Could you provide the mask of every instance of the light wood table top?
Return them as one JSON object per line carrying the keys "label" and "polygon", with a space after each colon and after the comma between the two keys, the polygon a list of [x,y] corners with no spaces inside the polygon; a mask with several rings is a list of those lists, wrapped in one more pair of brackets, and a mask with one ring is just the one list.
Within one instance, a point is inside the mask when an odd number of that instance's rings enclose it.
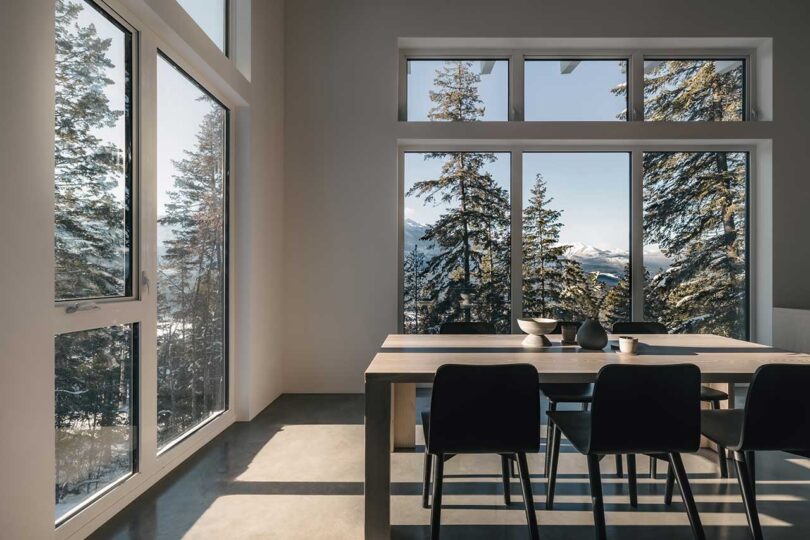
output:
{"label": "light wood table top", "polygon": [[747,382],[759,366],[770,363],[810,363],[810,355],[790,352],[764,345],[714,335],[696,334],[636,335],[640,340],[638,353],[634,355],[619,353],[611,348],[618,336],[609,335],[609,342],[604,350],[592,351],[569,345],[561,345],[560,336],[548,335],[553,346],[544,348],[524,348],[521,343],[525,335],[389,335],[365,372],[366,381],[393,382],[432,382],[437,368],[444,364],[493,364],[526,363],[535,365],[543,382],[592,382],[601,367],[614,363],[657,365],[679,363],[693,363],[701,369],[703,382]]}

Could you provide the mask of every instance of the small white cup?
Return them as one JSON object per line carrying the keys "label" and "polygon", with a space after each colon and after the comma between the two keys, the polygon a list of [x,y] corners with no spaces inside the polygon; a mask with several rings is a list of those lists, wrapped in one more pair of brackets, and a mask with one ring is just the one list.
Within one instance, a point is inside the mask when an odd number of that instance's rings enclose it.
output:
{"label": "small white cup", "polygon": [[619,349],[621,353],[636,354],[638,346],[638,338],[627,336],[619,336]]}

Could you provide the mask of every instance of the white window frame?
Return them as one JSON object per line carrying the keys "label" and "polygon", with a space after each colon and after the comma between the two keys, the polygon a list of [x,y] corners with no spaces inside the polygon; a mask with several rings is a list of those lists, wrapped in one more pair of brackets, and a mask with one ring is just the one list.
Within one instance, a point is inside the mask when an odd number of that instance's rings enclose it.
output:
{"label": "white window frame", "polygon": [[[744,61],[745,76],[743,121],[756,120],[757,116],[755,89],[756,85],[752,83],[756,77],[756,50],[740,48],[686,48],[682,49],[662,48],[630,48],[574,49],[557,48],[543,49],[520,49],[442,48],[438,49],[401,49],[399,54],[398,121],[407,121],[407,60],[478,59],[509,60],[509,111],[508,122],[524,122],[525,101],[524,88],[525,60],[581,59],[586,60],[626,60],[628,64],[627,78],[628,84],[628,122],[644,122],[643,88],[645,60],[666,59],[740,59]],[[625,123],[611,120],[616,123]]]}
{"label": "white window frame", "polygon": [[[133,359],[138,394],[135,398],[137,425],[134,431],[137,442],[136,470],[95,494],[57,522],[53,536],[58,540],[87,536],[233,423],[236,419],[236,354],[235,339],[236,315],[235,302],[237,286],[235,263],[237,256],[235,208],[238,179],[237,162],[237,108],[247,103],[249,86],[235,68],[223,71],[216,57],[191,53],[171,27],[149,25],[152,15],[145,3],[138,0],[90,0],[132,32],[132,137],[132,251],[132,292],[130,296],[78,301],[80,311],[67,314],[66,307],[77,302],[72,300],[53,303],[53,335],[124,324],[137,324],[139,358]],[[157,68],[158,50],[228,109],[228,179],[226,188],[227,220],[227,352],[226,409],[206,420],[158,452],[157,447],[157,306],[156,301],[157,251]],[[199,35],[190,36],[194,42],[210,38],[199,28]],[[233,32],[228,34],[229,52],[233,43]],[[228,57],[228,63],[235,66],[235,60]],[[228,22],[232,29],[234,22],[231,16]],[[229,0],[229,9],[233,9],[233,0]]]}
{"label": "white window frame", "polygon": [[405,183],[404,154],[443,151],[454,152],[497,152],[510,154],[511,246],[510,291],[512,315],[512,333],[520,333],[515,318],[522,315],[522,233],[523,153],[584,152],[606,152],[627,153],[629,157],[629,184],[630,202],[628,215],[630,235],[629,243],[631,274],[631,307],[633,320],[643,320],[644,295],[643,286],[644,265],[643,258],[643,158],[644,152],[740,152],[748,154],[746,242],[748,333],[755,334],[755,298],[752,272],[757,235],[753,233],[754,223],[753,196],[756,170],[755,159],[757,146],[746,143],[701,143],[658,141],[623,141],[595,144],[588,142],[576,143],[532,142],[526,143],[505,141],[485,144],[475,143],[430,141],[423,143],[398,144],[398,193],[398,295],[397,310],[398,332],[404,332],[404,223]]}

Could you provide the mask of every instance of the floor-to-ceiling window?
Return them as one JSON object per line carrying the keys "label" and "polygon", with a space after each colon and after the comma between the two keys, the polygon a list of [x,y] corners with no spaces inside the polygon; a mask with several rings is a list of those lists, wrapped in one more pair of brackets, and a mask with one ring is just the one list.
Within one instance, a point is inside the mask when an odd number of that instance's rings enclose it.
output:
{"label": "floor-to-ceiling window", "polygon": [[217,100],[163,55],[158,60],[158,107],[157,142],[158,146],[157,203],[158,224],[157,299],[157,408],[158,448],[163,448],[227,407],[226,383],[227,363],[227,262],[228,110]]}
{"label": "floor-to-ceiling window", "polygon": [[82,506],[136,470],[138,327],[135,320],[119,320],[100,307],[133,300],[134,251],[133,150],[133,32],[99,5],[83,0],[56,0],[55,173],[55,298],[59,312],[55,342],[55,497],[57,522],[65,519]]}

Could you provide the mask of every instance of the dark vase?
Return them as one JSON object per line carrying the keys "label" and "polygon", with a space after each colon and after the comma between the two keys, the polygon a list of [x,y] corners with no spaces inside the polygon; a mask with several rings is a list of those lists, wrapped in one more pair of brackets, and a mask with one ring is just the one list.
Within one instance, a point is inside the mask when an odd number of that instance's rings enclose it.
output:
{"label": "dark vase", "polygon": [[578,345],[583,348],[594,350],[602,350],[606,345],[608,340],[606,331],[598,321],[594,319],[587,319],[582,325],[578,331],[576,337]]}

